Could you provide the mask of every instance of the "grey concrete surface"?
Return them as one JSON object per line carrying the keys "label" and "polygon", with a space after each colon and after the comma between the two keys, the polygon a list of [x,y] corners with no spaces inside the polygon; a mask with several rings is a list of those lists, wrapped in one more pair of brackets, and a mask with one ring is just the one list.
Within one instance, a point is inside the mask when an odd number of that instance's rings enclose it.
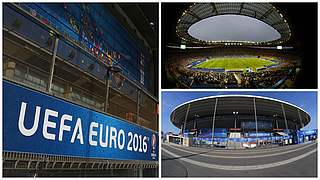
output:
{"label": "grey concrete surface", "polygon": [[214,150],[201,148],[187,147],[165,143],[162,143],[162,171],[161,173],[162,177],[245,177],[317,177],[317,143],[311,143],[287,146],[283,147],[267,149],[243,150]]}

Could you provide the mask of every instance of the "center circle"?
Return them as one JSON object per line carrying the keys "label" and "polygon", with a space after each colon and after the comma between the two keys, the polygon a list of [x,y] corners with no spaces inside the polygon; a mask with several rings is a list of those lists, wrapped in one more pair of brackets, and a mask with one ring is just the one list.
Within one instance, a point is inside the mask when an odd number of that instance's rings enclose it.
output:
{"label": "center circle", "polygon": [[247,42],[245,41],[254,42],[263,42],[272,41],[282,38],[279,32],[271,26],[266,23],[262,21],[248,16],[227,14],[228,15],[223,15],[213,16],[199,21],[190,26],[188,30],[189,35],[199,40],[208,41],[238,42]]}

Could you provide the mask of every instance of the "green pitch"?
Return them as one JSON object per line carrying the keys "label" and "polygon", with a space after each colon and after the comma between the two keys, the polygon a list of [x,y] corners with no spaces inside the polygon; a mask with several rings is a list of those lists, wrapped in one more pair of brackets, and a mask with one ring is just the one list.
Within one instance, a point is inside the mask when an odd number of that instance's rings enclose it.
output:
{"label": "green pitch", "polygon": [[214,68],[223,68],[226,70],[244,70],[248,67],[255,71],[256,71],[257,68],[261,68],[262,67],[272,65],[277,63],[267,60],[265,60],[257,58],[214,58],[199,64],[194,67],[201,68],[209,68],[207,69]]}

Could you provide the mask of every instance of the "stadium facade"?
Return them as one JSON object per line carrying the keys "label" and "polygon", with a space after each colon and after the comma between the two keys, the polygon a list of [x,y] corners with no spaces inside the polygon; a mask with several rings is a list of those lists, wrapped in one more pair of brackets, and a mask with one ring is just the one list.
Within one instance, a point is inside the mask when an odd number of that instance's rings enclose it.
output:
{"label": "stadium facade", "polygon": [[311,140],[316,139],[317,131],[304,132],[300,130],[310,122],[310,114],[301,108],[289,103],[275,99],[260,96],[242,95],[222,95],[220,96],[214,96],[197,99],[184,103],[176,107],[172,112],[170,116],[171,122],[177,127],[181,129],[182,138],[181,143],[188,146],[193,146],[197,145],[213,147],[221,147],[231,149],[239,149],[261,147],[266,147],[282,145],[295,144]]}
{"label": "stadium facade", "polygon": [[[105,4],[47,3],[4,3],[3,8],[3,130],[3,176],[158,176],[158,108],[157,87],[157,44],[153,38],[158,35],[155,29],[149,26],[150,22],[142,12],[140,4],[123,4],[109,3]],[[158,9],[157,3],[148,5],[149,9]],[[138,25],[134,18],[139,19]],[[144,34],[139,31],[144,30]]]}

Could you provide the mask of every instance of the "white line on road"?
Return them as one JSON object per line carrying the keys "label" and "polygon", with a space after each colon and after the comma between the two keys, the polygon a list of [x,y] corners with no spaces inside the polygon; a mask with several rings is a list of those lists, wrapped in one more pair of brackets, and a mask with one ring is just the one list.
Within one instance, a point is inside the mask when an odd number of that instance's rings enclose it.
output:
{"label": "white line on road", "polygon": [[[216,151],[212,151],[215,153],[220,154],[227,154],[225,153],[232,154],[249,154],[247,153],[254,154],[260,154],[266,152],[273,152],[284,151],[292,149],[294,149],[297,147],[303,146],[306,144],[301,144],[297,145],[292,145],[281,147],[274,148],[260,149],[256,149],[244,150],[242,149],[237,151],[242,151],[240,152],[234,152],[234,150],[229,150],[231,149],[226,150],[222,150],[220,149]],[[196,151],[203,152],[204,148],[205,149],[207,148],[188,147],[188,148]],[[172,143],[164,143],[171,146],[175,146],[181,148],[181,149],[185,149],[184,146],[179,145]]]}
{"label": "white line on road", "polygon": [[[177,148],[173,146],[167,145],[170,147],[179,151],[190,153],[196,155],[209,157],[222,158],[229,158],[229,159],[233,158],[237,159],[244,158],[259,158],[264,157],[275,156],[289,153],[294,152],[303,149],[315,144],[308,144],[308,145],[295,149],[294,149],[287,151],[283,151],[279,153],[267,154],[263,155],[247,156],[223,156],[219,155],[205,154],[195,154],[195,152],[186,150],[182,150],[181,148]],[[208,152],[210,152],[209,150]]]}
{"label": "white line on road", "polygon": [[317,151],[317,149],[314,149],[306,153],[299,156],[282,161],[277,162],[275,163],[271,163],[259,165],[245,166],[227,166],[215,164],[201,162],[185,158],[182,157],[167,150],[163,148],[161,150],[175,158],[179,158],[179,160],[198,166],[206,168],[216,169],[225,170],[254,170],[270,168],[279,166],[291,163],[298,160],[302,159],[308,156]]}

